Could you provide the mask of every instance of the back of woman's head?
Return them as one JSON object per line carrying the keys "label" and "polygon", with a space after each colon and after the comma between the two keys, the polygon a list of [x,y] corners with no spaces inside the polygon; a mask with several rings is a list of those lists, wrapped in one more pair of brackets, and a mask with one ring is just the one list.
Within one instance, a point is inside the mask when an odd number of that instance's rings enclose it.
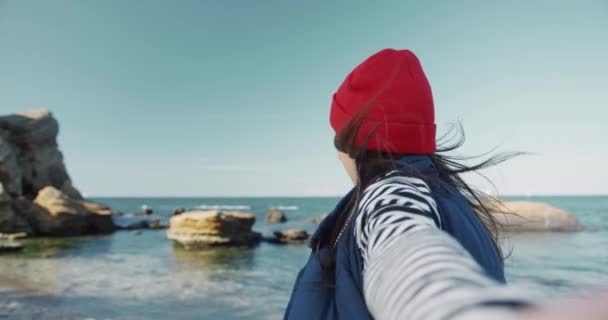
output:
{"label": "back of woman's head", "polygon": [[431,88],[417,57],[409,50],[384,49],[371,56],[350,72],[333,97],[330,114],[330,122],[337,136],[342,132],[352,134],[347,141],[342,142],[342,136],[337,142],[359,147],[365,146],[365,150],[403,154],[431,154],[436,151],[435,136],[436,132],[434,106]]}
{"label": "back of woman's head", "polygon": [[[344,211],[348,211],[357,206],[361,193],[370,182],[381,175],[397,168],[396,161],[409,155],[427,155],[432,162],[437,174],[432,178],[414,170],[409,171],[433,186],[448,184],[454,187],[465,196],[492,236],[498,255],[503,257],[498,242],[500,226],[491,213],[492,209],[486,205],[482,195],[466,183],[461,174],[480,170],[506,160],[516,154],[505,154],[483,159],[474,164],[464,164],[475,160],[475,157],[458,157],[446,154],[459,148],[465,142],[460,125],[456,131],[459,135],[454,136],[449,133],[440,139],[436,139],[435,113],[431,87],[417,57],[409,50],[384,49],[369,57],[350,72],[333,97],[330,114],[330,123],[335,132],[334,143],[337,150],[345,154],[354,161],[356,170],[356,191]],[[316,244],[317,251],[325,245],[329,252],[328,258],[321,261],[329,285],[333,284],[333,272],[335,264],[335,250],[334,245],[341,231],[349,222],[347,212],[339,213],[334,226],[321,233]]]}

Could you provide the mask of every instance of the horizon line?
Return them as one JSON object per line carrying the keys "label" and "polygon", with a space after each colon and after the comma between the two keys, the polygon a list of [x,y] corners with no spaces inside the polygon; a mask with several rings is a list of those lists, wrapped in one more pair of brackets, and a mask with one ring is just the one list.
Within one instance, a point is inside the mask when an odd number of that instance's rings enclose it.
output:
{"label": "horizon line", "polygon": [[[87,195],[82,197],[86,199],[103,198],[120,198],[118,199],[137,198],[147,199],[154,198],[181,199],[193,198],[208,199],[212,198],[223,199],[232,199],[247,198],[251,199],[266,198],[340,198],[345,195],[207,195],[203,196],[199,195]],[[523,194],[510,194],[494,195],[497,197],[521,197],[525,198],[546,197],[608,197],[608,194],[582,194],[574,193],[572,194],[535,194],[531,195]]]}

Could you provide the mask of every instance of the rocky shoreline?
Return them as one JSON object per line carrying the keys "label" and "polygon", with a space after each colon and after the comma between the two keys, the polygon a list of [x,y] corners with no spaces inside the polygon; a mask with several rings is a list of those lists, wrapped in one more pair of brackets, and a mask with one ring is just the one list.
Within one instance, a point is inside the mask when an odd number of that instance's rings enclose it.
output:
{"label": "rocky shoreline", "polygon": [[[188,249],[201,249],[220,246],[253,246],[262,241],[278,244],[304,244],[311,237],[305,230],[288,228],[274,231],[271,236],[263,236],[252,229],[256,220],[254,214],[236,211],[175,209],[168,225],[157,219],[140,219],[125,225],[115,224],[115,218],[122,213],[114,212],[105,205],[85,200],[72,183],[57,143],[59,124],[48,110],[34,110],[0,117],[0,234],[24,233],[29,237],[45,236],[64,237],[111,233],[117,230],[168,229],[167,238],[176,242]],[[508,231],[523,232],[577,231],[584,229],[571,214],[543,203],[523,202],[490,203],[495,217]],[[270,208],[265,218],[267,224],[282,224],[288,221],[287,215],[276,208]],[[142,217],[154,214],[153,209],[144,205],[141,209]],[[310,219],[313,223],[319,224],[325,215]],[[4,246],[9,250],[16,249],[14,242]]]}

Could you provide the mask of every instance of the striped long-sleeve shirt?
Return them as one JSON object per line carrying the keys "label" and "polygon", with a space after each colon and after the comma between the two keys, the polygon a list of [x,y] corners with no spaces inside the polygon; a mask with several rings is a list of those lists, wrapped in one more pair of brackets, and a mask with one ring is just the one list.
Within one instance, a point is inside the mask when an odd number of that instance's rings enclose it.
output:
{"label": "striped long-sleeve shirt", "polygon": [[396,170],[383,176],[364,190],[358,209],[360,213],[355,221],[355,237],[363,258],[364,295],[369,310],[374,317],[381,320],[390,319],[513,319],[512,305],[527,305],[522,292],[500,284],[489,278],[466,250],[453,237],[441,230],[442,222],[435,202],[426,183],[422,180],[404,175]]}

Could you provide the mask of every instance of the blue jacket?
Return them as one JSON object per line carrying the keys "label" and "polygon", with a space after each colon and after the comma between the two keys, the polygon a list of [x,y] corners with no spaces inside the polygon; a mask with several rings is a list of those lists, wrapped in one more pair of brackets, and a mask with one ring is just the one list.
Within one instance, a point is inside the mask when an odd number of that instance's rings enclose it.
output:
{"label": "blue jacket", "polygon": [[[333,288],[325,286],[323,275],[318,255],[312,252],[306,264],[298,274],[284,318],[290,320],[309,319],[345,319],[349,320],[372,319],[366,306],[363,294],[362,259],[354,235],[354,223],[350,223],[349,227],[338,243],[336,251],[335,284]],[[430,183],[431,190],[443,222],[442,228],[457,240],[483,268],[489,276],[500,282],[505,282],[503,266],[493,245],[490,235],[461,193],[455,187],[442,183]],[[421,173],[438,182],[440,177],[428,156],[407,156],[394,162],[399,170],[407,174]],[[314,249],[320,230],[332,229],[338,214],[342,212],[355,190],[351,190],[338,204],[334,210],[324,219],[311,239],[311,247]],[[319,255],[323,258],[327,253],[326,248],[321,248]]]}

